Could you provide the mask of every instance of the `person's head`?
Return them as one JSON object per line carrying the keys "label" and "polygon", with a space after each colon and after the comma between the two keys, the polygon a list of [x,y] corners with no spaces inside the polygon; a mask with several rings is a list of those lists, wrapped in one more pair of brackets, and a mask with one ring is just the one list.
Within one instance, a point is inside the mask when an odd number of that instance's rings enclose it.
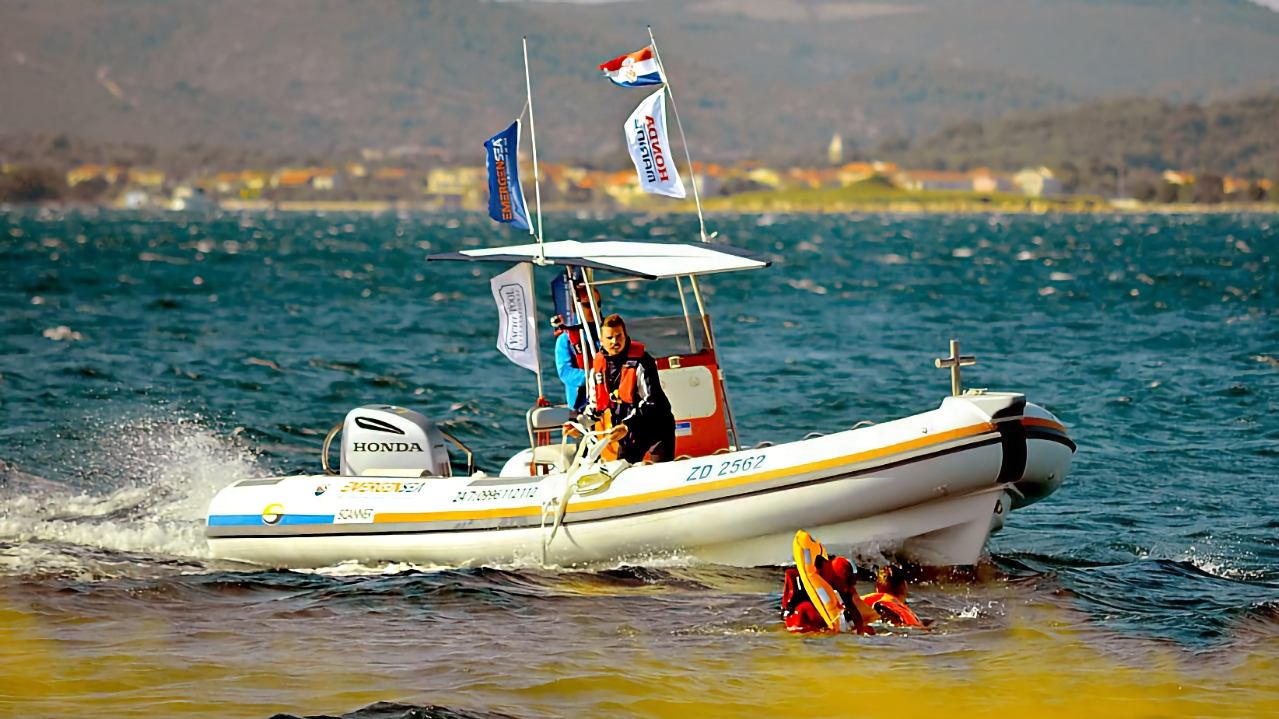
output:
{"label": "person's head", "polygon": [[[577,289],[577,300],[581,307],[582,319],[582,324],[593,323],[594,317],[591,301],[585,286],[579,285]],[[593,293],[596,306],[600,304],[600,295],[597,289]]]}
{"label": "person's head", "polygon": [[607,355],[618,355],[625,350],[628,340],[625,325],[621,316],[617,314],[611,314],[602,321],[600,331],[601,346]]}
{"label": "person's head", "polygon": [[901,570],[891,565],[886,565],[878,569],[876,573],[876,591],[901,598],[905,598],[907,591],[906,582]]}
{"label": "person's head", "polygon": [[849,560],[841,556],[835,556],[829,563],[829,581],[834,588],[843,595],[847,596],[856,592],[855,582],[856,576],[856,569]]}

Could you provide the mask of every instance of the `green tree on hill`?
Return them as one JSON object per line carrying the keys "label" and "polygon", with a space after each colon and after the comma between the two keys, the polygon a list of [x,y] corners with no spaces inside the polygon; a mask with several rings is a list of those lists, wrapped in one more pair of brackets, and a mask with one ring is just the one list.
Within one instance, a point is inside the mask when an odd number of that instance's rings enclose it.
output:
{"label": "green tree on hill", "polygon": [[[966,170],[983,165],[1005,172],[1043,164],[1055,170],[1066,192],[1094,192],[1109,195],[1117,193],[1119,172],[1178,170],[1219,178],[1229,175],[1246,178],[1275,177],[1274,158],[1279,156],[1279,133],[1275,132],[1275,118],[1279,116],[1279,93],[1206,104],[1174,104],[1160,100],[1137,98],[1109,100],[1069,109],[1017,114],[980,124],[969,121],[953,124],[929,136],[909,142],[894,141],[880,146],[878,154],[906,167]],[[1206,198],[1222,194],[1210,188],[1202,190]]]}

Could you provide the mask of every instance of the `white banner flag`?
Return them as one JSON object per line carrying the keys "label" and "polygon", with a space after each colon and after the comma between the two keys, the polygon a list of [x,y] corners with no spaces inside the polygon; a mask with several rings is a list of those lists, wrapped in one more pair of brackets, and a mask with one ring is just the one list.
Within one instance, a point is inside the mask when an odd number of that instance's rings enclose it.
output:
{"label": "white banner flag", "polygon": [[530,264],[520,264],[491,279],[491,289],[498,308],[501,323],[496,347],[513,363],[535,372],[539,371],[538,339],[535,323],[535,307],[533,289],[533,270]]}
{"label": "white banner flag", "polygon": [[637,171],[641,187],[645,192],[679,198],[686,197],[685,189],[674,163],[666,130],[664,99],[664,87],[641,102],[624,125],[628,148]]}

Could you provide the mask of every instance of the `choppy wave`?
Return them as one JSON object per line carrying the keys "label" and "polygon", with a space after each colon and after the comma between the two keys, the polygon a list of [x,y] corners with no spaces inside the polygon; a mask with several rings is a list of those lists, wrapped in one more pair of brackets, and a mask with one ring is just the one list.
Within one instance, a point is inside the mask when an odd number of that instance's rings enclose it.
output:
{"label": "choppy wave", "polygon": [[[110,577],[138,562],[136,557],[154,556],[163,563],[173,558],[200,559],[208,554],[202,531],[206,508],[214,494],[232,480],[264,473],[247,444],[204,425],[200,417],[168,417],[160,419],[145,416],[109,421],[84,421],[77,430],[77,447],[64,453],[55,465],[57,479],[40,478],[8,463],[0,473],[0,495],[5,499],[0,515],[0,564],[8,574],[83,572]],[[136,555],[133,561],[109,561],[103,554]]]}
{"label": "choppy wave", "polygon": [[[992,561],[961,572],[913,575],[911,601],[936,628],[867,638],[795,639],[778,628],[781,568],[737,569],[671,557],[567,571],[528,563],[482,568],[345,564],[302,572],[269,572],[208,559],[200,524],[212,493],[235,478],[315,470],[323,433],[355,405],[390,402],[421,409],[477,450],[481,469],[501,467],[535,393],[533,379],[491,350],[495,326],[485,268],[424,262],[429,252],[500,244],[511,239],[478,217],[83,214],[0,212],[0,328],[0,575],[0,624],[16,654],[0,653],[0,668],[26,678],[32,715],[116,716],[143,706],[167,714],[178,701],[195,713],[215,714],[232,697],[235,715],[514,716],[803,713],[803,706],[846,707],[825,685],[845,686],[911,713],[1011,709],[1040,700],[1079,713],[1184,714],[1219,705],[1222,685],[1245,710],[1275,699],[1270,671],[1279,638],[1279,506],[1270,486],[1279,449],[1279,227],[1271,216],[768,216],[711,218],[722,239],[773,259],[773,269],[706,280],[739,430],[747,442],[780,441],[930,409],[950,386],[930,362],[956,337],[980,362],[964,374],[967,386],[1020,390],[1065,421],[1080,447],[1072,475],[1056,496],[1016,513],[991,543]],[[548,217],[562,239],[678,237],[689,217]],[[618,287],[604,301],[629,314],[659,313],[678,300],[660,286]],[[101,683],[100,703],[67,700],[82,675]],[[926,674],[949,706],[933,705],[915,682]],[[675,683],[683,699],[661,699],[653,688]]]}

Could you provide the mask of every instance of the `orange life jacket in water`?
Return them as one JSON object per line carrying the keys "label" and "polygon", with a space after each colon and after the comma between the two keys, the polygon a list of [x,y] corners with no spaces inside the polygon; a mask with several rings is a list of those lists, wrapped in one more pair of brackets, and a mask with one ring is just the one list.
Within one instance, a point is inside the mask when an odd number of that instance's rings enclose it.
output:
{"label": "orange life jacket in water", "polygon": [[909,626],[914,627],[923,626],[922,622],[901,598],[882,592],[875,592],[861,596],[864,602],[879,613],[884,620],[899,626]]}
{"label": "orange life jacket in water", "polygon": [[607,387],[607,379],[606,375],[607,359],[603,350],[593,355],[592,370],[594,374],[595,409],[601,413],[611,407],[614,401],[623,404],[633,404],[639,361],[646,351],[643,344],[632,341],[629,346],[626,358],[622,367],[617,389],[610,393]]}

